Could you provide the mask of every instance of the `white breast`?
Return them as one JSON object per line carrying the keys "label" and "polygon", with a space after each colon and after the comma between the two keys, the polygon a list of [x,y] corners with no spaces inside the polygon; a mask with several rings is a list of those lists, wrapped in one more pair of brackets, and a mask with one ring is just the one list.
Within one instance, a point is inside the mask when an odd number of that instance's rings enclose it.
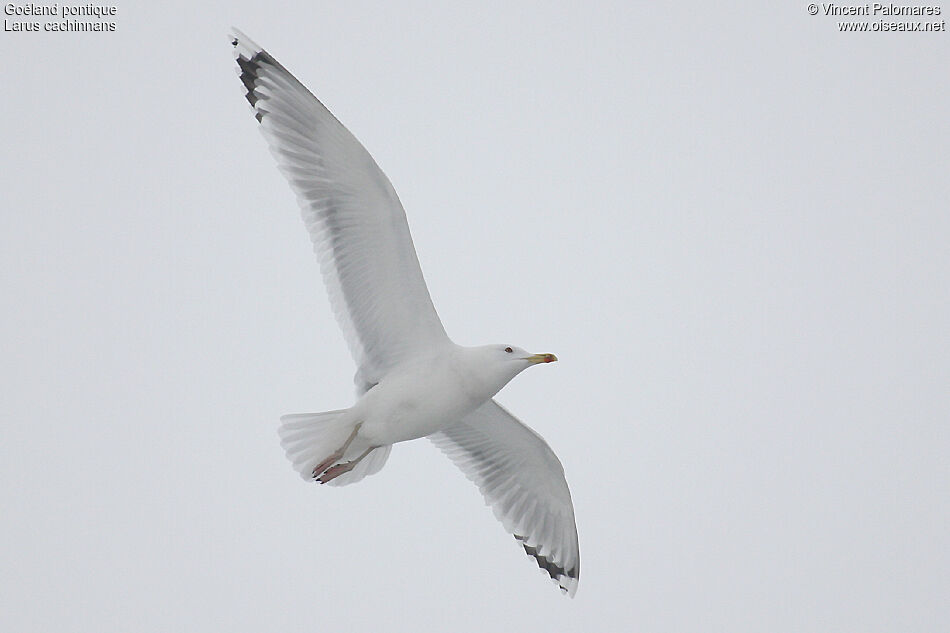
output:
{"label": "white breast", "polygon": [[360,398],[351,411],[363,424],[358,435],[377,445],[390,444],[428,436],[459,420],[489,399],[493,393],[472,392],[471,386],[463,377],[455,354],[442,354],[437,356],[415,359],[394,369],[378,384]]}

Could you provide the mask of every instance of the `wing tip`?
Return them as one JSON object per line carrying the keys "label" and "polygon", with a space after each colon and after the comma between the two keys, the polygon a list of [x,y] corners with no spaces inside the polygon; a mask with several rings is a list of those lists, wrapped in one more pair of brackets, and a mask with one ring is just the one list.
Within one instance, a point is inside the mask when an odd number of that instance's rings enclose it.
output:
{"label": "wing tip", "polygon": [[231,27],[229,34],[229,40],[234,50],[234,57],[237,64],[236,71],[245,89],[245,97],[252,109],[258,122],[262,124],[265,111],[257,106],[261,98],[254,92],[259,78],[260,65],[262,61],[269,62],[269,57],[263,49],[236,27]]}
{"label": "wing tip", "polygon": [[572,598],[575,596],[579,582],[579,562],[575,562],[570,568],[566,569],[555,561],[540,553],[538,548],[532,546],[527,543],[528,538],[514,533],[514,538],[519,542],[529,556],[534,558],[542,572],[547,574],[558,586],[562,592]]}
{"label": "wing tip", "polygon": [[249,58],[258,53],[262,52],[263,49],[239,29],[232,26],[228,33],[229,40],[234,50],[235,56],[239,55],[243,55]]}

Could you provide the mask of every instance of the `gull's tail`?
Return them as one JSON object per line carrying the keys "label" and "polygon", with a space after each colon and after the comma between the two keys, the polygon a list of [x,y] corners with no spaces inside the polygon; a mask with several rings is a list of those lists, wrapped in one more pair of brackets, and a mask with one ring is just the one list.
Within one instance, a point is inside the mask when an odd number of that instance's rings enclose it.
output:
{"label": "gull's tail", "polygon": [[[294,468],[305,481],[319,480],[321,473],[331,467],[359,460],[351,469],[331,479],[326,483],[339,486],[354,483],[379,471],[387,461],[392,445],[378,447],[363,455],[371,446],[355,434],[356,424],[347,414],[347,409],[317,413],[293,414],[282,416],[279,431],[282,446]],[[320,466],[321,472],[314,472]]]}

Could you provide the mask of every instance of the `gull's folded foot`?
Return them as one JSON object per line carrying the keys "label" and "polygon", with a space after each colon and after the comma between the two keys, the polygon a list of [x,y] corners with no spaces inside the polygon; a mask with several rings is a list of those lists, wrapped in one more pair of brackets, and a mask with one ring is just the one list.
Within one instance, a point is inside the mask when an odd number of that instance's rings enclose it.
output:
{"label": "gull's folded foot", "polygon": [[359,457],[351,461],[335,465],[323,471],[319,477],[315,477],[319,483],[324,484],[350,471],[365,457],[377,447],[370,447],[363,452]]}
{"label": "gull's folded foot", "polygon": [[325,460],[313,468],[311,477],[314,479],[318,479],[321,475],[343,456],[343,451],[337,451]]}
{"label": "gull's folded foot", "polygon": [[316,481],[322,484],[325,484],[343,474],[350,471],[354,467],[352,462],[347,462],[338,464],[327,469],[318,477],[316,477]]}
{"label": "gull's folded foot", "polygon": [[[321,481],[320,478],[328,469],[332,470],[331,466],[344,456],[343,455],[355,438],[363,422],[359,422],[355,426],[353,430],[343,446],[313,468],[311,475],[313,479],[326,483],[329,479]],[[329,478],[331,479],[343,473],[339,473]]]}

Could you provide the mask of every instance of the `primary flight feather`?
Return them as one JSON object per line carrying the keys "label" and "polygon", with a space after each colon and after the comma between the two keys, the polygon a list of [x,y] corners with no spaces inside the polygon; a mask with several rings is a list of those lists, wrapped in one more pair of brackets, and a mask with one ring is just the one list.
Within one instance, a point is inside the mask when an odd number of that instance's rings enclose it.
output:
{"label": "primary flight feather", "polygon": [[333,309],[356,364],[357,401],[350,409],[283,416],[280,429],[281,444],[302,478],[338,486],[353,483],[382,469],[394,443],[427,436],[476,484],[502,524],[564,591],[573,597],[579,579],[579,550],[571,497],[560,462],[544,440],[493,400],[493,396],[516,375],[531,365],[556,361],[553,354],[531,354],[509,344],[461,347],[449,340],[433,305],[420,268],[402,206],[391,183],[359,141],[279,62],[239,31],[233,29],[231,41],[247,99],[279,167],[295,193],[317,255]]}

